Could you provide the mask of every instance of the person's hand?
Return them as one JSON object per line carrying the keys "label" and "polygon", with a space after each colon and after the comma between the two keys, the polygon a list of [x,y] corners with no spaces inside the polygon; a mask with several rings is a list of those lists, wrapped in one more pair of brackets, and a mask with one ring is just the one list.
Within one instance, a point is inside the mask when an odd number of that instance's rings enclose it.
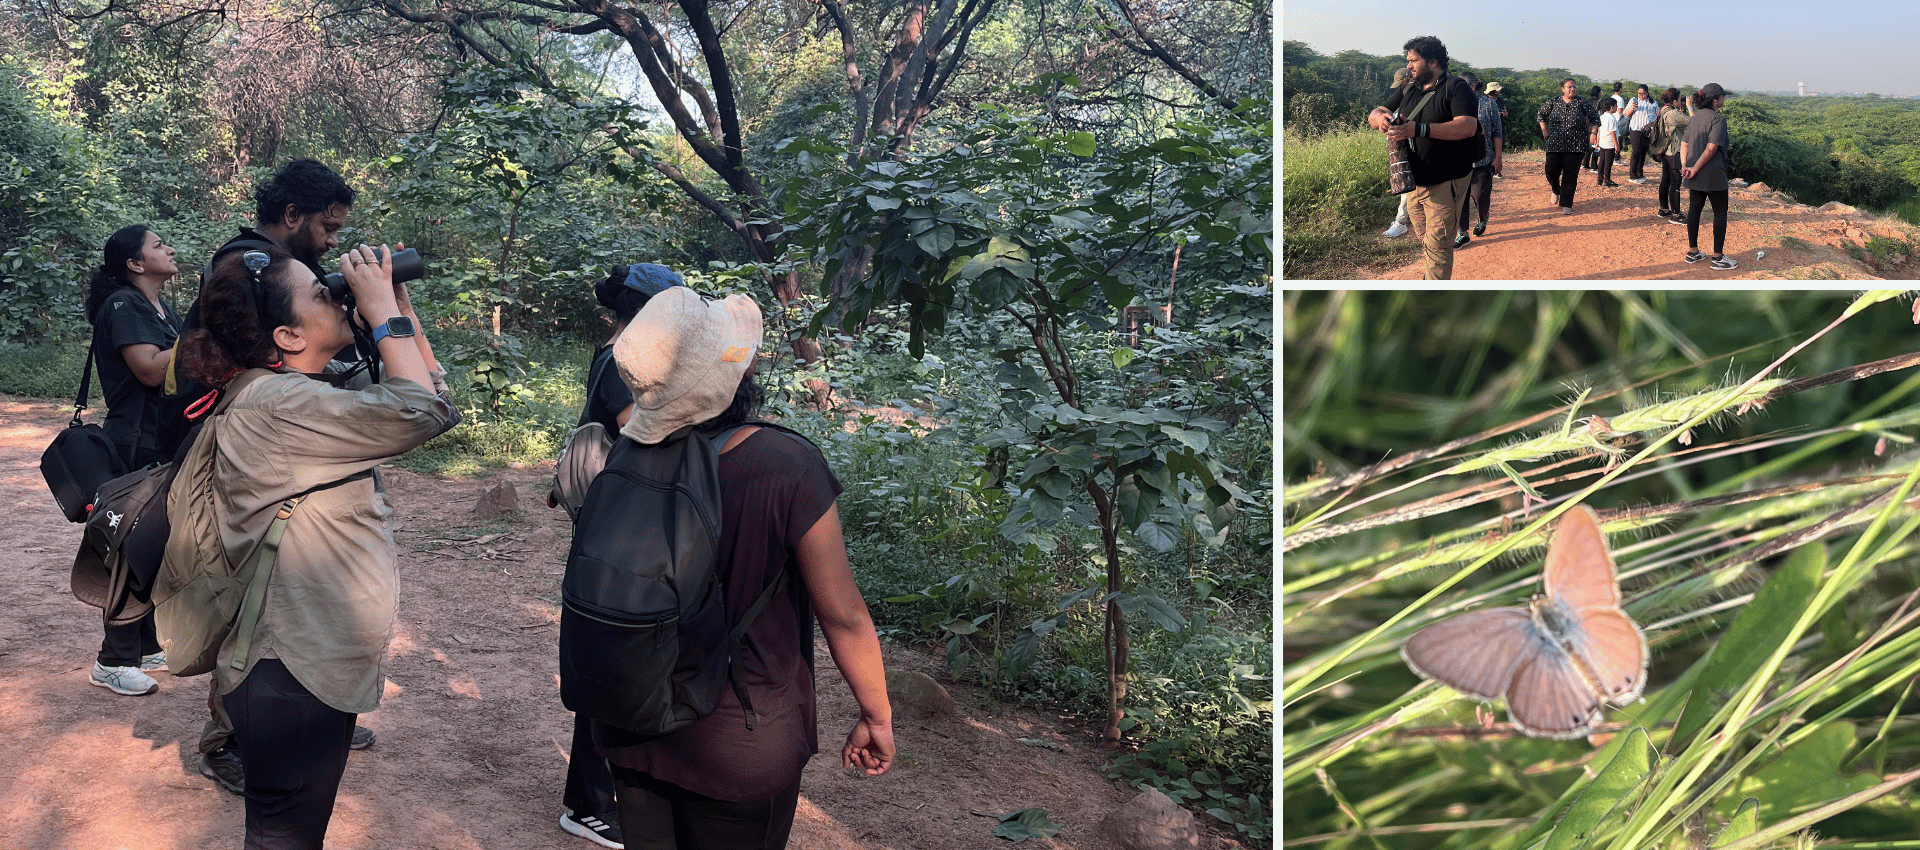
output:
{"label": "person's hand", "polygon": [[849,733],[843,751],[843,767],[855,767],[863,769],[868,776],[877,776],[886,773],[890,768],[895,756],[895,748],[890,724],[880,723],[862,718]]}
{"label": "person's hand", "polygon": [[1682,175],[1684,179],[1691,179],[1695,173],[1695,169],[1692,167],[1684,167],[1682,170]]}
{"label": "person's hand", "polygon": [[[377,255],[374,248],[363,244],[344,253],[340,258],[341,272],[353,292],[357,310],[367,322],[382,321],[400,313],[392,279],[391,251]],[[383,314],[376,319],[374,313]]]}
{"label": "person's hand", "polygon": [[1413,122],[1409,121],[1396,125],[1392,125],[1385,131],[1390,141],[1399,141],[1405,139],[1411,139],[1417,131],[1417,125]]}

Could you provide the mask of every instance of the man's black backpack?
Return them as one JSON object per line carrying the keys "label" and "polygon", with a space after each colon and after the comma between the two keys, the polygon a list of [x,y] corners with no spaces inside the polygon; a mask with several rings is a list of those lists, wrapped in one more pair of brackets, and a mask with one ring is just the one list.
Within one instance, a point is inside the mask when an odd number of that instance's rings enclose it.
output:
{"label": "man's black backpack", "polygon": [[739,622],[729,625],[724,601],[726,577],[717,558],[722,519],[718,466],[719,449],[737,428],[704,440],[688,426],[649,446],[622,437],[616,442],[578,511],[563,584],[559,645],[562,701],[569,710],[642,736],[669,733],[713,712],[729,683],[745,711],[748,729],[757,722],[749,698],[737,677],[739,648],[748,626],[785,588],[785,573],[766,588]]}

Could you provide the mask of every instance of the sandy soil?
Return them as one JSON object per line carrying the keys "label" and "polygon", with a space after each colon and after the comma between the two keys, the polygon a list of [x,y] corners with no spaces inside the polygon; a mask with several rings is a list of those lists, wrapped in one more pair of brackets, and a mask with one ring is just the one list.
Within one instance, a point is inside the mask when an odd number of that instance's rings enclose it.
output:
{"label": "sandy soil", "polygon": [[[1648,184],[1628,183],[1628,163],[1615,163],[1613,177],[1619,188],[1598,188],[1594,173],[1581,171],[1571,217],[1555,207],[1544,173],[1544,154],[1534,150],[1505,158],[1503,179],[1494,180],[1486,235],[1455,253],[1453,280],[1560,280],[1905,279],[1920,273],[1920,264],[1908,256],[1902,264],[1854,260],[1842,243],[1861,245],[1875,233],[1908,241],[1920,240],[1920,230],[1893,219],[1884,219],[1849,209],[1826,210],[1800,205],[1762,187],[1732,191],[1724,252],[1740,264],[1734,271],[1712,271],[1707,261],[1687,265],[1682,259],[1688,249],[1687,228],[1657,218],[1660,167],[1650,161],[1644,171]],[[1418,280],[1426,267],[1417,251],[1409,263],[1360,275],[1368,279]],[[1700,248],[1712,256],[1712,208],[1706,208],[1700,230]]]}
{"label": "sandy soil", "polygon": [[[558,698],[556,660],[558,584],[571,528],[542,501],[551,465],[502,473],[516,483],[525,513],[513,519],[479,522],[471,511],[482,482],[445,480],[388,468],[403,589],[382,709],[359,720],[380,735],[377,744],[351,756],[329,835],[329,848],[586,849],[595,846],[557,829],[571,721]],[[163,850],[240,845],[244,803],[199,775],[194,745],[205,713],[208,679],[157,675],[162,689],[147,697],[121,697],[89,684],[88,674],[100,640],[99,612],[72,599],[67,583],[80,528],[61,520],[38,472],[38,457],[69,414],[53,403],[0,399],[0,509],[8,518],[0,539],[0,609],[0,728],[8,733],[0,770],[0,848]],[[878,779],[840,769],[837,751],[855,705],[820,642],[822,752],[808,766],[792,846],[798,850],[944,850],[1011,846],[991,834],[998,814],[1038,805],[1065,829],[1055,838],[1025,844],[1043,848],[1107,848],[1095,825],[1136,792],[1103,777],[1103,745],[1084,729],[1049,715],[994,703],[972,688],[948,682],[961,709],[956,719],[895,718],[900,757],[894,771]],[[936,658],[889,645],[887,666],[944,676]],[[1241,846],[1215,835],[1207,843],[1216,849]]]}

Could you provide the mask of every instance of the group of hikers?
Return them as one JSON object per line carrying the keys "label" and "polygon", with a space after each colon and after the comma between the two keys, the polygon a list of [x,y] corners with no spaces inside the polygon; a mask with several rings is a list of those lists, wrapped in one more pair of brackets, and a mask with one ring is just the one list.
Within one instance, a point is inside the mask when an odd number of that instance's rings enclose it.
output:
{"label": "group of hikers", "polygon": [[[85,303],[109,414],[103,427],[124,468],[214,453],[204,495],[231,563],[244,561],[266,535],[276,535],[277,553],[254,629],[236,628],[221,646],[198,748],[200,772],[245,800],[245,846],[251,850],[316,850],[322,848],[349,753],[376,740],[355,718],[380,706],[400,584],[382,465],[454,427],[461,419],[391,250],[361,244],[340,254],[332,282],[321,258],[335,249],[356,193],[325,164],[302,158],[255,188],[256,222],[212,253],[192,309],[183,316],[161,293],[180,270],[175,249],[144,223],[126,226],[107,239]],[[715,706],[668,733],[643,736],[582,714],[575,716],[560,828],[606,848],[779,848],[786,844],[796,814],[801,770],[817,749],[812,639],[816,622],[861,708],[842,748],[843,766],[884,774],[895,756],[878,636],[851,573],[835,502],[842,488],[817,447],[799,435],[753,417],[765,394],[752,377],[764,334],[761,313],[744,294],[709,302],[664,265],[634,262],[590,282],[597,302],[611,313],[614,337],[596,350],[581,421],[598,422],[629,454],[672,437],[712,444],[718,493],[716,559],[728,639],[743,647]],[[117,695],[153,694],[170,663],[151,611],[135,623],[108,626],[88,681]],[[182,435],[163,387],[213,406],[198,430]]]}
{"label": "group of hikers", "polygon": [[[1727,94],[1718,83],[1709,83],[1688,97],[1675,88],[1666,89],[1655,102],[1643,84],[1630,101],[1622,96],[1620,83],[1604,98],[1598,85],[1581,98],[1575,79],[1562,79],[1560,96],[1543,102],[1536,116],[1545,145],[1544,175],[1550,191],[1550,204],[1567,216],[1573,215],[1576,190],[1583,171],[1593,173],[1596,187],[1614,188],[1613,166],[1630,144],[1628,180],[1636,185],[1650,182],[1644,171],[1649,154],[1662,165],[1656,217],[1688,228],[1689,251],[1681,259],[1690,265],[1710,258],[1699,249],[1700,215],[1709,203],[1713,210],[1711,269],[1727,271],[1739,265],[1724,253],[1730,180],[1727,125],[1720,111]],[[1437,37],[1420,36],[1405,42],[1406,68],[1396,71],[1394,87],[1384,105],[1371,111],[1368,124],[1388,137],[1389,144],[1409,143],[1413,190],[1402,195],[1400,211],[1385,237],[1416,233],[1423,243],[1426,279],[1451,279],[1454,253],[1487,232],[1492,181],[1502,179],[1508,108],[1499,82],[1482,83],[1473,72],[1449,75],[1447,49]]]}

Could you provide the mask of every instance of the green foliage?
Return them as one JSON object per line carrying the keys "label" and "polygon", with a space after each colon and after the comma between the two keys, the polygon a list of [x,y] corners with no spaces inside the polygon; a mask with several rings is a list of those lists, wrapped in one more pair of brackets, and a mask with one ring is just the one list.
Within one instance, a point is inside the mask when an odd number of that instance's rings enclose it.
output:
{"label": "green foliage", "polygon": [[0,328],[7,339],[34,340],[61,336],[66,329],[79,323],[84,290],[75,285],[85,279],[88,258],[127,215],[127,205],[114,168],[113,153],[100,139],[66,123],[65,116],[46,108],[53,94],[39,76],[9,61],[0,69],[0,171]]}
{"label": "green foliage", "polygon": [[1385,144],[1380,134],[1365,127],[1308,139],[1290,136],[1283,147],[1286,199],[1282,232],[1284,276],[1291,278],[1326,276],[1309,271],[1335,255],[1357,237],[1370,236],[1377,225],[1393,216],[1400,198],[1389,194]]}
{"label": "green foliage", "polygon": [[[980,479],[948,485],[969,502],[963,515],[997,523],[997,538],[980,538],[977,523],[945,521],[936,536],[972,564],[883,598],[919,612],[919,628],[945,642],[953,669],[977,668],[1001,687],[1015,687],[1050,660],[1043,649],[1052,642],[1065,669],[1103,668],[1116,649],[1086,640],[1102,610],[1110,630],[1146,620],[1139,641],[1145,654],[1165,640],[1188,646],[1196,619],[1192,576],[1177,593],[1147,566],[1162,553],[1228,544],[1236,508],[1262,514],[1272,493],[1238,483],[1262,481],[1264,429],[1243,428],[1272,393],[1262,353],[1270,349],[1269,289],[1271,155],[1251,115],[1210,114],[1211,122],[1178,122],[1165,138],[1115,149],[1036,117],[991,111],[982,120],[938,126],[937,148],[841,172],[842,153],[818,140],[795,140],[787,148],[825,171],[804,188],[834,187],[823,202],[793,186],[783,197],[788,209],[805,217],[806,242],[824,259],[826,279],[862,249],[875,252],[868,275],[848,283],[836,303],[843,329],[904,315],[908,356],[924,359],[934,339],[961,339],[993,351],[985,420],[973,418],[960,439],[981,465]],[[1181,251],[1181,327],[1160,340],[1156,329],[1138,351],[1116,344],[1112,316],[1117,308],[1167,297],[1159,279]],[[1220,736],[1184,735],[1194,720],[1145,727],[1118,707],[1118,691],[1108,690],[1109,734],[1136,729],[1160,742],[1149,766],[1194,755]],[[1219,787],[1220,802],[1244,800],[1265,747],[1244,746],[1221,758],[1249,780]],[[1268,727],[1256,708],[1237,713],[1235,742],[1264,741]],[[1158,713],[1173,699],[1159,695],[1136,707]],[[1244,708],[1243,681],[1224,686]]]}
{"label": "green foliage", "polygon": [[1017,843],[1033,838],[1050,838],[1060,832],[1061,827],[1050,820],[1043,808],[1034,807],[1020,810],[999,816],[999,824],[993,832],[996,837],[1005,838]]}

